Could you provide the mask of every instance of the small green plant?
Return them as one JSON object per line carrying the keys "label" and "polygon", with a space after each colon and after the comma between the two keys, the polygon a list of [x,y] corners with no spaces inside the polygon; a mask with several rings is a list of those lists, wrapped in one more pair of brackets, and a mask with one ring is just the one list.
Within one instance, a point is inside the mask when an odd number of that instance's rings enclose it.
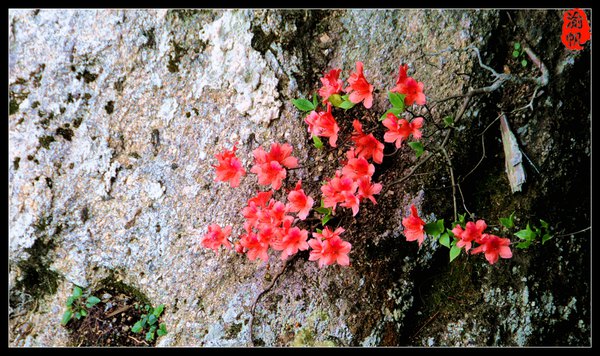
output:
{"label": "small green plant", "polygon": [[88,309],[99,303],[102,300],[92,295],[87,297],[84,302],[83,296],[83,292],[81,288],[76,285],[73,290],[72,295],[68,297],[66,304],[67,309],[64,313],[61,322],[62,326],[66,326],[73,317],[79,320],[83,317],[87,316],[88,312],[87,313]]}
{"label": "small green plant", "polygon": [[313,209],[317,212],[323,215],[321,219],[322,226],[325,226],[327,223],[332,217],[332,209],[331,207],[325,208],[324,205],[324,201],[322,198],[321,202],[321,206],[317,208]]}
{"label": "small green plant", "polygon": [[[165,323],[157,323],[164,309],[164,305],[162,304],[155,308],[154,308],[149,305],[144,305],[144,309],[147,313],[142,315],[140,320],[138,321],[132,326],[131,331],[135,333],[140,333],[147,329],[145,336],[146,341],[151,341],[155,339],[155,334],[158,336],[162,336],[167,334],[166,326]],[[135,308],[137,309],[140,307],[136,305]]]}
{"label": "small green plant", "polygon": [[[540,220],[540,227],[528,223],[525,229],[521,229],[513,234],[521,240],[516,246],[516,248],[523,249],[527,249],[532,243],[536,242],[538,238],[541,238],[542,245],[553,237],[550,231],[549,223],[541,219]],[[516,228],[514,221],[514,212],[507,218],[500,218],[500,224],[510,231]]]}
{"label": "small green plant", "polygon": [[526,67],[528,63],[526,59],[524,57],[524,52],[522,47],[520,43],[519,42],[515,42],[514,47],[514,51],[513,49],[512,55],[515,59],[520,60],[522,67]]}

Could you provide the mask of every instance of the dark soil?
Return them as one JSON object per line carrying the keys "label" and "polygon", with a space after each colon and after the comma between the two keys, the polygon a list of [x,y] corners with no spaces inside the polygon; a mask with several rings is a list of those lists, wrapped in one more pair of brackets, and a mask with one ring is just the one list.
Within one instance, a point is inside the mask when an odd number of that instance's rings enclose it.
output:
{"label": "dark soil", "polygon": [[70,334],[70,341],[73,346],[155,346],[156,338],[151,341],[145,341],[145,331],[136,334],[131,331],[131,327],[139,320],[144,313],[143,308],[145,304],[133,294],[115,286],[103,286],[91,294],[99,298],[108,293],[111,297],[103,300],[92,308],[88,309],[88,315],[77,321],[74,317],[66,326]]}

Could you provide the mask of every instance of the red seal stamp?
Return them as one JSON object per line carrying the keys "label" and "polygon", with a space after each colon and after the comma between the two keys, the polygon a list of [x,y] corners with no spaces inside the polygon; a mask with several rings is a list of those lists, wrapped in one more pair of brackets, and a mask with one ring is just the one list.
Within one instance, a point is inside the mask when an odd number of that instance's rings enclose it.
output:
{"label": "red seal stamp", "polygon": [[582,50],[583,48],[581,45],[585,44],[590,39],[591,35],[589,23],[586,15],[584,11],[576,7],[575,9],[566,11],[563,16],[563,23],[561,40],[568,50]]}

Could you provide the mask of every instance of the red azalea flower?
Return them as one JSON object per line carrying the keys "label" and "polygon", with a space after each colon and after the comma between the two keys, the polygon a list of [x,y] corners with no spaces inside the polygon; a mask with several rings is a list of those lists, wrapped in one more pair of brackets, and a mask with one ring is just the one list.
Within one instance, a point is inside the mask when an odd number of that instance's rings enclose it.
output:
{"label": "red azalea flower", "polygon": [[371,176],[362,176],[358,181],[358,198],[362,200],[363,199],[370,199],[373,204],[378,204],[377,203],[373,195],[375,194],[379,194],[383,186],[379,183],[371,184]]}
{"label": "red azalea flower", "polygon": [[269,241],[264,241],[255,233],[250,232],[241,236],[240,241],[240,245],[247,250],[246,253],[249,259],[252,260],[259,258],[266,262],[268,261],[268,255],[267,251],[269,246]]}
{"label": "red azalea flower", "polygon": [[469,251],[472,245],[473,241],[480,243],[482,236],[483,231],[486,229],[487,225],[484,220],[479,220],[475,223],[471,222],[467,222],[465,230],[462,229],[460,225],[456,225],[452,232],[456,237],[460,239],[457,243],[457,247],[461,248],[465,246],[465,251]]}
{"label": "red azalea flower", "polygon": [[348,202],[347,201],[347,197],[342,193],[346,192],[352,195],[356,192],[358,185],[354,180],[348,177],[342,175],[340,171],[338,170],[335,175],[335,177],[331,179],[324,185],[321,188],[324,198],[324,207],[326,208],[330,207],[335,210],[337,203],[347,202],[350,203],[346,205],[352,206],[352,201]]}
{"label": "red azalea flower", "polygon": [[411,132],[410,125],[407,120],[403,119],[399,120],[393,113],[388,113],[386,119],[382,123],[388,130],[384,135],[384,141],[390,143],[395,142],[396,148],[400,148],[403,140],[407,140]]}
{"label": "red azalea flower", "polygon": [[296,253],[300,250],[306,250],[310,247],[307,242],[308,232],[307,230],[302,230],[297,227],[291,227],[283,237],[277,247],[278,250],[282,250],[281,259],[284,260],[290,256]]}
{"label": "red azalea flower", "polygon": [[374,165],[368,163],[368,162],[364,157],[360,157],[356,158],[354,148],[351,148],[346,155],[348,159],[347,163],[343,166],[342,171],[343,175],[357,181],[361,177],[365,176],[369,177],[373,175],[375,169]]}
{"label": "red azalea flower", "polygon": [[288,200],[289,202],[287,206],[289,212],[298,212],[298,218],[301,220],[305,220],[308,214],[314,203],[314,200],[309,196],[307,196],[301,187],[301,180],[299,180],[294,190],[290,191],[288,195]]}
{"label": "red azalea flower", "polygon": [[345,241],[338,237],[334,237],[323,241],[323,247],[321,253],[322,258],[325,265],[330,265],[336,262],[342,266],[349,266],[349,259],[348,254],[351,249],[351,245],[349,242]]}
{"label": "red azalea flower", "polygon": [[322,233],[313,233],[313,237],[318,238],[321,240],[326,240],[335,237],[340,237],[341,233],[345,232],[345,229],[341,227],[336,228],[335,231],[331,231],[330,227],[329,226],[325,226],[325,228],[320,232]]}
{"label": "red azalea flower", "polygon": [[334,233],[327,227],[320,233],[313,233],[314,238],[308,241],[308,243],[311,248],[309,260],[318,262],[319,267],[322,268],[326,265],[330,265],[336,262],[343,266],[349,266],[349,261],[348,254],[351,249],[351,244],[341,239],[339,235],[344,232],[344,228],[337,228]]}
{"label": "red azalea flower", "polygon": [[351,193],[347,191],[343,191],[340,195],[344,198],[340,205],[343,207],[351,208],[354,216],[358,213],[359,209],[359,206],[360,202],[358,197],[352,193]]}
{"label": "red azalea flower", "polygon": [[331,147],[336,147],[336,142],[338,137],[339,127],[335,119],[331,113],[331,104],[327,103],[327,111],[317,112],[313,111],[305,118],[305,122],[309,125],[308,131],[312,136],[329,137],[329,143]]}
{"label": "red azalea flower", "polygon": [[241,161],[236,157],[235,152],[237,148],[236,148],[235,144],[231,151],[226,150],[222,153],[219,153],[215,155],[218,161],[219,165],[213,165],[214,168],[216,168],[216,181],[229,181],[232,188],[239,186],[241,177],[246,174],[245,170],[242,166]]}
{"label": "red azalea flower", "polygon": [[342,90],[343,82],[339,78],[340,72],[341,74],[341,69],[331,69],[325,76],[320,79],[323,85],[319,90],[319,94],[323,99],[323,104],[325,104],[330,96],[338,93]]}
{"label": "red azalea flower", "polygon": [[388,113],[386,119],[382,123],[389,130],[384,135],[384,142],[395,142],[396,148],[400,148],[403,140],[407,140],[411,133],[415,139],[420,139],[422,135],[420,129],[423,124],[423,117],[417,117],[409,123],[406,119],[399,119],[392,113]]}
{"label": "red azalea flower", "polygon": [[355,104],[359,103],[363,100],[363,104],[367,109],[371,108],[373,101],[373,86],[369,84],[364,76],[363,71],[363,63],[359,61],[356,64],[356,72],[351,73],[350,77],[348,79],[349,86],[343,90],[350,93],[349,98],[350,101]]}
{"label": "red azalea flower", "polygon": [[372,157],[374,162],[381,164],[383,159],[383,153],[384,145],[380,142],[371,134],[366,135],[362,130],[362,125],[356,118],[353,122],[354,131],[351,138],[356,145],[356,154],[360,157],[364,157],[366,160]]}
{"label": "red azalea flower", "polygon": [[413,205],[411,207],[411,216],[402,219],[402,224],[404,227],[404,233],[407,241],[413,241],[417,240],[420,247],[424,239],[424,227],[425,223],[418,215],[417,208]]}
{"label": "red azalea flower", "polygon": [[273,189],[277,190],[281,187],[282,181],[287,175],[285,167],[290,168],[295,168],[298,166],[298,162],[296,158],[290,155],[292,151],[292,147],[288,144],[272,143],[270,153],[265,152],[263,148],[259,147],[253,151],[255,162],[254,166],[251,168],[251,172],[257,174],[258,178],[258,183],[262,185],[271,185]]}
{"label": "red azalea flower", "polygon": [[390,90],[392,92],[398,92],[406,95],[404,100],[406,105],[409,106],[416,102],[419,105],[425,105],[426,101],[426,98],[423,92],[424,84],[421,82],[417,82],[413,77],[408,77],[406,73],[409,65],[401,65],[399,69],[399,75],[395,87]]}
{"label": "red azalea flower", "polygon": [[231,249],[231,244],[227,239],[230,234],[232,230],[232,226],[227,226],[222,230],[220,226],[216,224],[210,224],[208,228],[208,232],[201,238],[201,244],[203,247],[212,249],[218,253],[219,248],[222,244],[226,249]]}
{"label": "red azalea flower", "polygon": [[499,256],[503,258],[507,259],[512,257],[512,253],[509,246],[511,241],[507,238],[501,238],[497,236],[489,234],[483,234],[483,235],[480,241],[481,245],[471,250],[471,254],[475,254],[483,252],[485,253],[485,256],[489,263],[493,265],[498,260]]}

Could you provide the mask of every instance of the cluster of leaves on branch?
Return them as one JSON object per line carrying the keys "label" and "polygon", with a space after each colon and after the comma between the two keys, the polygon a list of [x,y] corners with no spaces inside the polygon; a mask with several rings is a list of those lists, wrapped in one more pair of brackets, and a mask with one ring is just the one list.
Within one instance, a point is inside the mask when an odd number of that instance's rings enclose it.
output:
{"label": "cluster of leaves on branch", "polygon": [[[321,205],[314,208],[315,199],[303,190],[301,180],[297,181],[293,189],[286,188],[287,194],[279,194],[280,200],[274,198],[282,188],[288,169],[302,168],[292,155],[293,147],[287,143],[272,142],[268,153],[261,146],[253,151],[254,162],[249,171],[256,175],[258,185],[268,187],[249,199],[241,214],[245,217],[244,231],[238,239],[231,239],[232,227],[210,224],[207,232],[201,239],[202,246],[218,252],[221,246],[245,255],[250,259],[268,261],[270,249],[281,252],[280,257],[284,261],[299,251],[310,250],[309,260],[318,262],[319,268],[336,263],[343,266],[351,264],[348,256],[352,246],[340,236],[346,230],[340,226],[334,230],[326,225],[338,208],[350,209],[354,217],[367,201],[377,205],[376,196],[382,191],[382,183],[372,181],[376,165],[383,163],[385,142],[399,149],[405,141],[415,152],[418,158],[423,152],[422,138],[423,117],[413,115],[407,108],[417,105],[425,105],[424,84],[407,75],[409,65],[401,64],[395,84],[387,93],[391,107],[378,119],[385,128],[383,142],[363,128],[363,123],[357,118],[352,121],[353,132],[349,138],[353,144],[345,152],[341,165],[334,175],[321,182]],[[356,62],[356,67],[347,79],[347,86],[340,78],[341,68],[333,68],[321,78],[321,86],[311,101],[303,98],[291,100],[297,109],[305,113],[304,121],[315,147],[321,150],[325,145],[321,139],[325,137],[330,147],[336,148],[341,130],[335,115],[338,110],[349,110],[361,103],[366,110],[373,107],[374,88],[365,77],[363,62]],[[426,234],[450,249],[450,262],[457,257],[461,250],[473,254],[483,253],[490,264],[494,264],[500,258],[511,258],[510,240],[485,232],[487,226],[484,220],[465,222],[464,215],[449,228],[445,228],[443,219],[428,224],[420,218],[416,208],[412,205],[410,215],[402,220],[406,241],[417,241],[420,247]],[[231,187],[237,187],[246,171],[236,153],[236,146],[216,155],[216,180],[230,183]],[[311,216],[321,220],[321,227],[312,232],[295,225]]]}

